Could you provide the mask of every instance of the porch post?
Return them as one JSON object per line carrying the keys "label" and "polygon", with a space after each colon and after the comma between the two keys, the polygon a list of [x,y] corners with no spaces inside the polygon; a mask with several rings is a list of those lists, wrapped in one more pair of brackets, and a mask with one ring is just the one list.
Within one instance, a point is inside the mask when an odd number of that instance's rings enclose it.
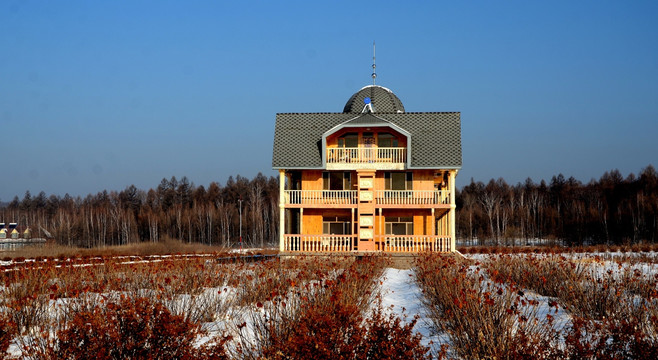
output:
{"label": "porch post", "polygon": [[449,219],[450,223],[449,222],[450,236],[450,251],[456,251],[455,243],[456,238],[455,227],[456,209],[455,182],[456,174],[456,170],[449,171],[450,202],[450,215]]}
{"label": "porch post", "polygon": [[285,170],[281,169],[279,171],[279,178],[280,184],[279,189],[280,193],[279,200],[279,249],[282,253],[285,249],[285,242],[284,238],[285,226]]}

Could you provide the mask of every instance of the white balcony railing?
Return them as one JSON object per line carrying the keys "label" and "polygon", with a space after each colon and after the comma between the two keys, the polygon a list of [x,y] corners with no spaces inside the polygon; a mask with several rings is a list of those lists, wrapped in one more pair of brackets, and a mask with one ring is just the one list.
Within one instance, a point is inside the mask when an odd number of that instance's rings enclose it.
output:
{"label": "white balcony railing", "polygon": [[[376,237],[375,241],[381,243],[381,249],[385,252],[402,252],[406,253],[423,252],[450,252],[451,241],[449,236],[445,235],[385,235]],[[289,252],[349,252],[354,250],[355,235],[284,235],[284,251]]]}
{"label": "white balcony railing", "polygon": [[297,252],[347,252],[353,250],[353,235],[284,235],[284,251]]}
{"label": "white balcony railing", "polygon": [[446,190],[377,190],[375,195],[377,204],[380,205],[427,205],[450,204],[450,193]]}
{"label": "white balcony railing", "polygon": [[384,242],[383,247],[383,252],[422,252],[426,251],[437,252],[447,252],[451,251],[450,246],[451,242],[449,236],[412,235],[383,235]]}
{"label": "white balcony railing", "polygon": [[285,204],[318,205],[327,205],[331,204],[340,205],[349,205],[357,203],[357,190],[287,190],[284,192],[285,200]]}
{"label": "white balcony railing", "polygon": [[355,148],[327,148],[327,164],[350,164],[373,163],[406,163],[406,158],[407,148],[363,147],[359,147]]}

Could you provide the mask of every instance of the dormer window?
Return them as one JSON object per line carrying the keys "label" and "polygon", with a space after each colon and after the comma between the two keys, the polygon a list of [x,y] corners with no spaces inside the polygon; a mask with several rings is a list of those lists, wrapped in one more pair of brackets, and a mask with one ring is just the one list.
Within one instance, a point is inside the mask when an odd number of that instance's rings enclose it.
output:
{"label": "dormer window", "polygon": [[378,133],[378,146],[381,147],[387,147],[389,148],[398,147],[398,138],[393,135],[389,133]]}
{"label": "dormer window", "polygon": [[338,138],[338,147],[341,147],[354,148],[358,147],[358,133],[347,133],[342,136]]}

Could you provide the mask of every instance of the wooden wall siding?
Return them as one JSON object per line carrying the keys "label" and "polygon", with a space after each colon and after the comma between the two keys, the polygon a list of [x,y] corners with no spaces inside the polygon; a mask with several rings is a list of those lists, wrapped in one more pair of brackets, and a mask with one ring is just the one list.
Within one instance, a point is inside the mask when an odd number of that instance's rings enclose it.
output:
{"label": "wooden wall siding", "polygon": [[323,185],[322,170],[307,170],[302,172],[302,190],[323,190]]}
{"label": "wooden wall siding", "polygon": [[[413,170],[413,190],[434,190],[434,170]],[[375,190],[385,190],[385,184],[385,170],[377,171],[375,181]]]}
{"label": "wooden wall siding", "polygon": [[434,190],[434,170],[413,170],[413,190]]}
{"label": "wooden wall siding", "polygon": [[323,218],[321,214],[312,214],[310,209],[305,209],[302,219],[303,228],[302,233],[305,234],[322,234],[322,218]]}
{"label": "wooden wall siding", "polygon": [[308,208],[304,208],[303,211],[302,223],[303,227],[302,230],[302,234],[309,235],[318,235],[323,234],[323,216],[334,217],[342,217],[351,218],[351,210],[328,210]]}

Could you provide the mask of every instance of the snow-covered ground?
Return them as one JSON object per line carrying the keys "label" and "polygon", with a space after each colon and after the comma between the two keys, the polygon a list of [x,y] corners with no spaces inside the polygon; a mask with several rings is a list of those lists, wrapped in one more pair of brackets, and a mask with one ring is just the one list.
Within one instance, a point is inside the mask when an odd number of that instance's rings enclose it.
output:
{"label": "snow-covered ground", "polygon": [[[449,344],[447,337],[443,334],[435,334],[432,329],[431,321],[422,302],[422,291],[415,282],[415,272],[411,269],[386,268],[378,281],[382,307],[408,322],[417,317],[417,322],[414,328],[422,337],[422,344],[437,350],[442,344]],[[596,254],[583,254],[565,255],[576,260],[584,260],[595,271],[603,274],[609,271],[618,271],[624,268],[636,269],[646,276],[653,276],[658,273],[658,263],[652,262],[623,263],[620,265],[613,259],[630,254],[604,253],[608,255]],[[528,299],[538,300],[534,315],[537,319],[545,319],[549,313],[555,320],[555,328],[559,331],[571,323],[571,316],[565,309],[548,306],[556,299],[536,294],[531,291],[525,291]],[[219,297],[223,301],[208,301],[208,303],[216,303],[231,308],[230,301],[236,297],[237,289],[226,287],[209,289],[201,294],[203,298],[210,296]],[[235,313],[244,315],[244,311],[233,310],[225,312],[226,318],[216,318],[211,322],[204,325],[212,333],[218,334],[231,323],[235,322]],[[497,255],[481,254],[467,254],[466,258],[477,261],[481,263]],[[8,353],[16,357],[20,356],[20,350],[16,344],[12,344]],[[178,305],[184,307],[186,303],[182,300],[190,301],[189,296],[180,296]],[[126,259],[126,263],[138,261],[162,261],[155,257],[148,260],[140,260]],[[203,338],[199,343],[207,342],[210,338]],[[477,271],[483,271],[480,266]],[[244,320],[248,323],[249,319]]]}
{"label": "snow-covered ground", "polygon": [[419,317],[414,329],[423,336],[422,344],[428,346],[431,344],[436,345],[441,343],[439,336],[432,333],[429,319],[421,301],[422,295],[422,291],[417,285],[414,280],[415,275],[413,270],[405,269],[386,268],[382,276],[380,289],[382,297],[382,307],[391,311],[399,317],[408,321],[412,320],[415,316]]}

